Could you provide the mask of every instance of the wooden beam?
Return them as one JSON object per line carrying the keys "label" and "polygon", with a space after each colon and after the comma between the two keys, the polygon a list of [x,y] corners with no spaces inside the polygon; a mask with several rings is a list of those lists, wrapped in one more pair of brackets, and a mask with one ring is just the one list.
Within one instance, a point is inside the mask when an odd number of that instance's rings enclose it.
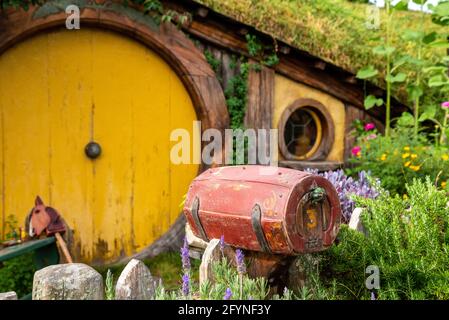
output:
{"label": "wooden beam", "polygon": [[[244,123],[247,128],[270,129],[272,125],[272,120],[271,115],[274,108],[274,78],[275,72],[271,69],[263,66],[259,72],[253,68],[250,69],[248,79],[248,100]],[[256,63],[253,60],[252,63]]]}
{"label": "wooden beam", "polygon": [[[274,70],[263,66],[261,70],[259,71],[254,70],[254,68],[250,68],[248,79],[248,97],[247,108],[244,120],[245,128],[262,129],[267,129],[267,142],[269,141],[269,131],[272,126],[272,116],[274,108],[274,84],[275,74]],[[265,154],[269,156],[269,142],[267,144]],[[256,63],[254,60],[250,63]]]}

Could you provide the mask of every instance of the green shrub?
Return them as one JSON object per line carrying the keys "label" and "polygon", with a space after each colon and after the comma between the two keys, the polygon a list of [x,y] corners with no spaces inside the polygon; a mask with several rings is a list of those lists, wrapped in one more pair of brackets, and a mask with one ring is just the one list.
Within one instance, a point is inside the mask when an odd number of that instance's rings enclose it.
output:
{"label": "green shrub", "polygon": [[268,284],[266,279],[262,278],[252,279],[246,275],[239,275],[236,268],[232,267],[226,258],[222,258],[221,261],[213,266],[213,270],[215,278],[215,283],[213,284],[206,282],[200,287],[200,298],[204,300],[222,300],[225,296],[227,292],[230,293],[229,299],[235,300],[242,299],[247,300],[249,299],[262,300],[266,298],[268,294]]}
{"label": "green shrub", "polygon": [[[161,278],[165,288],[168,290],[174,290],[178,288],[180,282],[179,275],[182,271],[182,265],[180,255],[176,252],[165,252],[151,258],[143,260],[145,264],[150,270],[153,276]],[[109,279],[109,281],[113,280],[111,285],[115,288],[115,284],[126,265],[124,264],[115,264],[113,265],[96,266],[95,268],[102,276],[104,280]],[[198,268],[199,270],[200,261],[196,259],[192,259],[192,277],[193,281],[198,281],[199,275]]]}
{"label": "green shrub", "polygon": [[3,267],[0,267],[0,292],[15,291],[19,298],[32,292],[32,288],[33,277],[36,270],[34,265],[33,258],[33,254],[28,254],[3,262]]}
{"label": "green shrub", "polygon": [[379,299],[449,299],[449,284],[447,280],[449,273],[448,255],[449,243],[449,217],[448,198],[444,191],[438,190],[428,177],[425,182],[416,180],[405,188],[409,196],[405,201],[399,195],[392,197],[384,193],[377,199],[357,199],[359,205],[366,208],[362,216],[362,220],[368,236],[364,238],[362,234],[343,226],[338,237],[338,243],[322,254],[324,259],[321,268],[322,279],[326,287],[331,287],[331,281],[337,281],[337,290],[336,294],[338,298],[364,299],[370,298],[370,292],[365,287],[365,268],[370,265],[378,266],[380,273],[380,288],[376,293]]}
{"label": "green shrub", "polygon": [[449,178],[449,148],[442,146],[436,146],[429,143],[426,137],[422,134],[414,137],[412,128],[406,128],[398,127],[392,130],[390,137],[381,136],[375,133],[362,134],[357,140],[357,147],[360,147],[360,153],[352,158],[351,162],[355,164],[354,168],[347,170],[350,174],[362,171],[371,172],[371,175],[380,179],[382,187],[394,194],[402,195],[406,193],[405,185],[412,182],[413,178],[425,179],[426,176],[441,187],[447,188],[446,182]]}

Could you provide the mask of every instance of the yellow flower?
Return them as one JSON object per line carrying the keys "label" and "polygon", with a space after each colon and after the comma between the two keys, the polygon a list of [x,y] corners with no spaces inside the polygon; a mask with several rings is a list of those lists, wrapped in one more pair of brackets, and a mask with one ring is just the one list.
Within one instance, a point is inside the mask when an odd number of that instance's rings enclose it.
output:
{"label": "yellow flower", "polygon": [[445,161],[449,160],[449,155],[445,154],[443,154],[442,157],[443,160]]}
{"label": "yellow flower", "polygon": [[384,152],[384,155],[383,153],[380,159],[382,160],[380,161],[385,161],[387,157],[387,156]]}
{"label": "yellow flower", "polygon": [[409,168],[414,171],[419,171],[420,170],[420,166],[411,165]]}
{"label": "yellow flower", "polygon": [[411,156],[411,160],[412,159],[418,158],[416,157],[419,155],[415,154],[411,154],[410,158]]}
{"label": "yellow flower", "polygon": [[356,156],[359,157],[361,157],[361,152],[359,152],[361,151],[357,152]]}
{"label": "yellow flower", "polygon": [[404,159],[409,157],[410,155],[410,153],[405,153],[403,154],[402,155],[403,160]]}
{"label": "yellow flower", "polygon": [[408,146],[406,146],[402,149],[405,151],[410,151],[410,147]]}
{"label": "yellow flower", "polygon": [[404,165],[405,167],[409,167],[411,163],[411,161],[407,161]]}
{"label": "yellow flower", "polygon": [[446,180],[445,182],[444,180],[441,184],[441,186],[444,190],[446,188],[447,184]]}
{"label": "yellow flower", "polygon": [[403,194],[403,199],[406,200],[408,199],[408,195],[407,194]]}
{"label": "yellow flower", "polygon": [[395,149],[393,153],[395,155],[399,154],[398,153],[397,149]]}

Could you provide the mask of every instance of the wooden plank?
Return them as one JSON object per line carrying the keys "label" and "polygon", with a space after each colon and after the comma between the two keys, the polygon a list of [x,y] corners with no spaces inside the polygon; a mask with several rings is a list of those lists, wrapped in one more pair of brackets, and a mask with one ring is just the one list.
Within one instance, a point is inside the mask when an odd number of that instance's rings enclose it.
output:
{"label": "wooden plank", "polygon": [[13,258],[20,256],[26,253],[31,252],[43,247],[48,246],[56,242],[54,237],[49,237],[41,240],[33,240],[17,245],[5,248],[0,251],[0,262],[6,261]]}
{"label": "wooden plank", "polygon": [[[248,94],[247,109],[245,115],[244,122],[245,128],[260,129],[267,129],[267,143],[269,136],[269,131],[272,125],[272,116],[274,108],[274,78],[275,74],[274,70],[263,66],[260,71],[250,67],[248,78]],[[268,144],[265,151],[267,156],[270,154],[269,144]],[[252,65],[257,62],[251,61]]]}

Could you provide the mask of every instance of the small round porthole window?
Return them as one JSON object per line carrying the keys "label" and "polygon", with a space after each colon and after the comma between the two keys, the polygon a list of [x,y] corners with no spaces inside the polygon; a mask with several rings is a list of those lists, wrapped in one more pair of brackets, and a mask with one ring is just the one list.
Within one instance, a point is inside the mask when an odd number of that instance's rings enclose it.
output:
{"label": "small round porthole window", "polygon": [[333,141],[333,125],[331,117],[325,107],[317,101],[309,99],[299,99],[284,111],[279,123],[279,142],[280,150],[284,158],[288,160],[317,160],[324,159],[328,153]]}

